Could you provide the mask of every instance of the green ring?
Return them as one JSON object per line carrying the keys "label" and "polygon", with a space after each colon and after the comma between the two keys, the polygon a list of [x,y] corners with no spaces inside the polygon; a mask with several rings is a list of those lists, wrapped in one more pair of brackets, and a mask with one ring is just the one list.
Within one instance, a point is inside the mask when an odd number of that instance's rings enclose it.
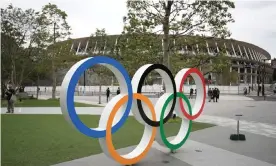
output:
{"label": "green ring", "polygon": [[[163,119],[165,112],[166,108],[171,100],[173,99],[174,95],[175,94],[173,94],[169,96],[169,97],[165,102],[164,106],[163,106],[160,118],[160,133],[162,140],[167,147],[172,150],[175,150],[181,147],[186,141],[189,136],[189,135],[191,131],[192,124],[192,120],[189,120],[189,125],[188,130],[184,138],[180,143],[176,144],[171,144],[167,139],[165,135],[164,128]],[[192,115],[192,110],[191,105],[188,99],[183,93],[179,92],[177,92],[177,97],[180,97],[188,104],[189,114]]]}

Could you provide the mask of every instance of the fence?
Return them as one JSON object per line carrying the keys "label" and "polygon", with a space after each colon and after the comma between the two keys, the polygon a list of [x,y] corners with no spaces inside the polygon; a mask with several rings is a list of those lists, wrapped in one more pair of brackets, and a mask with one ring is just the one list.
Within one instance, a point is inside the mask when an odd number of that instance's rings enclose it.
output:
{"label": "fence", "polygon": [[[217,88],[219,89],[221,94],[243,94],[244,87],[248,88],[248,85],[232,86],[222,86],[210,85],[209,88]],[[89,95],[98,95],[99,93],[99,86],[76,86],[75,90],[75,94],[78,95],[84,95],[82,94]],[[142,87],[142,92],[144,93],[153,94],[157,94],[162,92],[162,85],[158,84],[153,84],[155,85],[147,85]],[[116,92],[119,86],[107,86],[105,85],[101,87],[101,94],[105,94],[106,89],[109,88],[111,92],[111,93],[116,94]],[[43,86],[39,86],[40,90],[40,94],[50,94],[52,91],[52,87],[46,86],[48,87]],[[25,87],[25,92],[28,92],[35,95],[37,88],[36,86],[27,86],[29,87]],[[196,89],[196,85],[184,85],[184,93],[189,93],[190,89],[191,88]],[[56,94],[59,95],[60,87],[61,86],[57,86],[56,89]],[[266,84],[265,86],[267,90],[271,85]],[[257,91],[257,86],[254,86],[253,90]],[[209,86],[206,86],[206,91],[208,87]]]}

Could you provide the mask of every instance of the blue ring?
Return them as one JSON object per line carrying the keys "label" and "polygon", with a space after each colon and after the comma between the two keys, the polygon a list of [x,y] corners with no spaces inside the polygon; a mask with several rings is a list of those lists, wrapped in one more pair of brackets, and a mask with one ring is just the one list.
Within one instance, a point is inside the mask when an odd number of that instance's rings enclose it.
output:
{"label": "blue ring", "polygon": [[122,74],[126,82],[128,90],[128,100],[127,104],[126,109],[122,117],[117,124],[116,124],[111,128],[112,133],[116,132],[125,122],[127,118],[129,115],[131,109],[133,97],[133,93],[132,89],[131,80],[125,68],[117,61],[111,58],[103,56],[98,56],[91,58],[86,61],[80,65],[72,76],[68,86],[67,95],[67,108],[69,116],[75,127],[82,133],[90,137],[99,138],[105,137],[106,135],[106,130],[95,130],[88,127],[80,120],[76,112],[74,104],[74,94],[76,85],[80,77],[84,72],[87,69],[93,66],[94,65],[101,63],[109,64],[113,66],[119,70]]}

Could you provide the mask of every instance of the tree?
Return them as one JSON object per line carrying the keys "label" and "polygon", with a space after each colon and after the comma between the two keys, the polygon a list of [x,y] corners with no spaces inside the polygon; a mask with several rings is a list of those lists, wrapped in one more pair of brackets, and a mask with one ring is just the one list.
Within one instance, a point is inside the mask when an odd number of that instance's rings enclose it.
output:
{"label": "tree", "polygon": [[39,47],[38,47],[34,49],[32,59],[31,66],[33,67],[33,71],[28,77],[30,81],[35,82],[36,88],[36,98],[38,98],[39,92],[39,83],[41,79],[44,79],[49,77],[48,72],[48,66],[46,62],[47,60],[47,52],[46,50]]}
{"label": "tree", "polygon": [[[70,53],[71,52],[65,50],[66,49],[71,50],[70,49],[71,44],[68,49],[68,43],[57,44],[57,42],[61,41],[67,38],[70,34],[70,27],[67,22],[67,15],[65,11],[63,11],[57,7],[57,5],[50,3],[42,7],[42,15],[43,21],[41,21],[45,24],[47,31],[47,33],[45,37],[45,44],[51,45],[48,48],[49,53],[48,54],[49,58],[51,62],[52,84],[53,88],[52,89],[52,98],[56,98],[57,73],[61,66],[63,66],[64,54],[64,50],[66,53]],[[68,56],[65,57],[68,58]]]}
{"label": "tree", "polygon": [[2,98],[4,98],[4,91],[5,91],[7,87],[6,86],[11,78],[10,79],[11,75],[12,68],[10,64],[11,64],[11,57],[10,55],[11,51],[17,47],[17,45],[13,38],[12,38],[8,36],[3,33],[1,33],[1,90]]}
{"label": "tree", "polygon": [[238,76],[238,72],[234,70],[233,70],[230,72],[229,68],[225,68],[223,69],[219,72],[217,72],[215,73],[216,77],[216,83],[219,85],[234,85],[236,84],[238,80],[237,81]]}
{"label": "tree", "polygon": [[34,41],[36,38],[36,36],[39,32],[39,19],[40,13],[32,9],[22,10],[21,8],[13,7],[13,5],[9,5],[7,8],[3,9],[1,7],[1,27],[2,31],[1,34],[1,53],[2,55],[1,60],[2,70],[5,74],[2,80],[6,80],[10,82],[13,86],[18,87],[20,86],[23,80],[27,78],[32,71],[32,69],[30,65],[32,52],[35,44]]}
{"label": "tree", "polygon": [[155,34],[145,33],[136,34],[134,33],[123,33],[119,40],[118,48],[119,52],[118,53],[117,58],[126,68],[132,77],[137,70],[137,69],[143,65],[149,63],[162,63],[162,61],[161,56],[162,58],[161,51],[162,49],[161,42]]}
{"label": "tree", "polygon": [[[97,28],[95,32],[95,33],[92,34],[90,38],[90,42],[93,42],[91,41],[96,40],[95,46],[95,50],[98,50],[98,52],[92,51],[88,53],[93,56],[101,55],[105,55],[107,38],[107,33],[106,35],[105,29],[99,29]],[[103,80],[107,77],[108,77],[112,76],[112,72],[110,70],[103,66],[97,65],[93,66],[95,67],[89,69],[88,71],[91,71],[97,73],[98,82],[99,86],[99,104],[101,104],[101,100],[102,84]]]}
{"label": "tree", "polygon": [[[123,57],[130,58],[126,55],[135,55],[138,62],[144,62],[142,61],[152,60],[156,62],[161,62],[168,67],[171,68],[170,61],[173,61],[175,67],[175,62],[179,62],[181,57],[183,60],[183,55],[179,55],[178,50],[183,46],[179,45],[185,43],[188,45],[196,44],[200,45],[205,44],[205,39],[200,36],[211,35],[209,36],[224,38],[230,36],[230,31],[226,28],[227,23],[233,22],[232,16],[228,9],[235,7],[233,2],[227,1],[146,1],[135,1],[127,0],[128,15],[124,19],[125,24],[123,34],[125,37],[121,42],[121,53]],[[200,59],[193,60],[193,58],[185,58],[184,62],[178,63],[182,68],[186,61],[196,61],[194,65],[198,66],[202,65],[204,61],[211,61],[210,57],[204,56],[202,55]],[[194,38],[188,37],[196,35],[199,37]],[[215,58],[218,59],[222,57],[220,56]],[[212,65],[217,66],[213,62]]]}

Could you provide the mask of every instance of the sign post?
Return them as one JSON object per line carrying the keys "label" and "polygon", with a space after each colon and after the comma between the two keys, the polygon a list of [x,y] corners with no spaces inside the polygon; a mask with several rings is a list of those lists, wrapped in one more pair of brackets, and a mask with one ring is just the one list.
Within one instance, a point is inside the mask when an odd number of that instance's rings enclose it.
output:
{"label": "sign post", "polygon": [[240,117],[244,116],[241,114],[236,114],[235,117],[236,115],[237,123],[237,134],[231,134],[230,137],[231,140],[236,141],[240,140],[245,141],[246,139],[244,134],[240,134],[239,128],[240,124],[239,123]]}

